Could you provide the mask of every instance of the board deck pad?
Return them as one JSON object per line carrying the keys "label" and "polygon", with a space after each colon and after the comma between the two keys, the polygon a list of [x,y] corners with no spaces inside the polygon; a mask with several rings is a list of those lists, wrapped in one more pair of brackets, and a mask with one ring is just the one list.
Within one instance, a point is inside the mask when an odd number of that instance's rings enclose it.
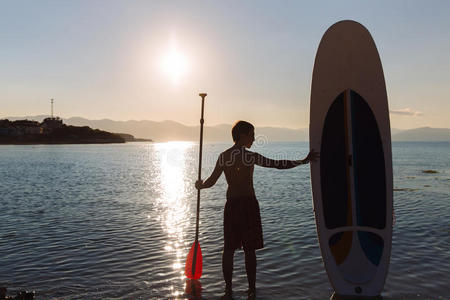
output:
{"label": "board deck pad", "polygon": [[349,204],[348,179],[347,170],[345,136],[345,126],[344,93],[340,93],[336,98],[330,108],[326,117],[322,137],[322,142],[320,151],[321,169],[320,175],[321,177],[321,186],[324,216],[326,225],[328,229],[332,229],[345,226],[352,226],[351,202]]}
{"label": "board deck pad", "polygon": [[326,271],[331,283],[337,294],[353,296],[376,296],[381,293],[388,271],[392,237],[392,211],[393,207],[392,174],[392,160],[389,117],[386,88],[380,59],[374,42],[369,32],[359,23],[352,21],[341,21],[330,27],[321,40],[315,61],[311,91],[310,128],[310,148],[320,152],[320,159],[316,162],[311,163],[311,174],[314,208],[319,242]]}
{"label": "board deck pad", "polygon": [[380,229],[385,228],[386,218],[386,203],[385,164],[380,133],[373,113],[366,101],[360,95],[351,90],[350,95],[352,123],[353,159],[353,167],[355,171],[355,192],[357,225],[362,226],[369,226]]}
{"label": "board deck pad", "polygon": [[[345,100],[345,92],[340,93],[332,103],[326,116],[322,136],[322,143],[320,152],[321,162],[321,184],[322,198],[325,222],[328,229],[333,229],[341,227],[351,227],[353,223],[359,226],[367,226],[380,229],[385,227],[386,194],[384,161],[380,136],[373,112],[363,98],[354,91],[349,90],[349,99]],[[383,239],[371,232],[353,230],[336,233],[329,240],[329,244],[335,263],[339,266],[346,260],[353,247],[360,247],[368,262],[356,255],[352,256],[347,263],[360,264],[358,269],[341,270],[344,277],[355,282],[365,282],[371,280],[374,274],[374,269],[371,264],[378,267],[383,247]],[[351,200],[350,181],[353,181],[354,191],[354,201]],[[353,204],[356,214],[356,223],[352,218]],[[349,145],[348,135],[352,136],[351,145]],[[353,176],[350,176],[350,168],[353,168]],[[350,146],[352,150],[350,155]]]}

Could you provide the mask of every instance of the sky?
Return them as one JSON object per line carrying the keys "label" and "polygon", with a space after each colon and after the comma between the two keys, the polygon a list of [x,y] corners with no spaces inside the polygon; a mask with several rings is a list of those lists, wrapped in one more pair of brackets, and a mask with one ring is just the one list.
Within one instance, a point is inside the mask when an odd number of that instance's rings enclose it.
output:
{"label": "sky", "polygon": [[301,128],[308,127],[311,77],[315,55],[321,38],[326,29],[337,21],[348,19],[360,22],[370,31],[379,51],[385,75],[392,127],[402,129],[430,126],[450,128],[450,17],[450,1],[162,1],[115,1],[111,0],[47,1],[0,0],[0,117],[50,114],[50,98],[54,99],[55,114],[64,118],[77,116],[92,119],[175,121],[188,125],[198,125],[200,110],[199,91],[208,93],[205,104],[205,121],[207,125],[230,124],[240,119],[247,120],[258,126]]}

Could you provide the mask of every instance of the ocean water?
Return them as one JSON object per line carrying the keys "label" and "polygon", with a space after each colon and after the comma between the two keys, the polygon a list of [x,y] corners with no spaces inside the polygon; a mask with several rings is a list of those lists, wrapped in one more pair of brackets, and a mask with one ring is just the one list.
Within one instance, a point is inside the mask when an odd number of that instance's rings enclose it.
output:
{"label": "ocean water", "polygon": [[[5,286],[12,292],[19,290],[36,290],[36,299],[159,299],[195,297],[214,300],[223,295],[224,286],[221,269],[223,207],[225,203],[226,182],[223,175],[212,189],[202,190],[200,221],[200,242],[203,254],[203,276],[194,288],[184,277],[184,263],[195,234],[196,191],[194,187],[198,164],[198,144],[173,141],[169,143],[136,143],[101,145],[64,145],[0,146],[0,286]],[[390,270],[382,295],[387,299],[449,299],[450,241],[450,143],[393,143],[395,222]],[[288,170],[277,170],[255,167],[254,179],[256,194],[260,204],[265,244],[265,248],[257,252],[258,265],[257,284],[258,299],[328,299],[332,292],[322,261],[316,233],[310,187],[309,166],[301,166]],[[293,159],[303,158],[307,154],[308,143],[262,143],[252,149],[269,157]],[[243,251],[236,251],[233,284],[235,299],[245,299],[247,286]],[[207,177],[213,169],[218,154],[230,144],[206,144],[204,148],[203,177]],[[438,173],[422,173],[433,169]]]}

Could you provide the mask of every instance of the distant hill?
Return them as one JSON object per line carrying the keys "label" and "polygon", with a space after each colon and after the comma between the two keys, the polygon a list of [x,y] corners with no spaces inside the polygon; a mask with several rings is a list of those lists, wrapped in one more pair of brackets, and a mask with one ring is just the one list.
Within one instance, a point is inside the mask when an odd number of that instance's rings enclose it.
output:
{"label": "distant hill", "polygon": [[[80,126],[84,125],[105,130],[112,132],[121,132],[128,133],[140,138],[149,138],[155,141],[169,141],[174,140],[197,141],[199,138],[199,126],[189,126],[173,121],[166,121],[158,122],[145,120],[141,121],[116,121],[107,119],[97,120],[88,120],[83,118],[76,117],[65,120],[67,124]],[[305,129],[296,129],[269,127],[258,127],[256,132],[257,140],[264,141],[291,141],[308,140],[308,131]],[[224,141],[231,141],[231,125],[227,124],[222,124],[214,126],[205,126],[204,131],[204,137],[205,141],[213,142]]]}
{"label": "distant hill", "polygon": [[45,119],[51,116],[49,115],[38,115],[34,116],[30,116],[12,117],[0,117],[0,119],[7,119],[11,121],[24,120],[31,120],[41,122]]}
{"label": "distant hill", "polygon": [[[107,119],[95,120],[91,120],[79,117],[72,117],[63,121],[67,124],[77,126],[86,126],[111,132],[117,132],[130,134],[138,138],[149,139],[158,142],[178,140],[195,141],[199,140],[199,126],[189,126],[173,121],[165,121],[159,122],[147,120],[135,121],[136,120],[124,121],[118,121]],[[404,130],[391,128],[393,141],[450,141],[450,129],[446,128],[435,128],[425,127],[416,129]],[[306,128],[295,129],[276,127],[256,127],[256,142],[295,141],[309,141],[309,130]],[[209,142],[213,142],[224,141],[231,142],[231,124],[221,124],[213,126],[205,126],[204,139]],[[15,117],[6,117],[11,120],[26,119],[40,121],[49,116],[44,115],[13,118]]]}
{"label": "distant hill", "polygon": [[436,141],[450,141],[450,129],[446,128],[437,128],[424,127],[420,128],[405,130],[393,135],[393,141],[427,141],[431,142]]}

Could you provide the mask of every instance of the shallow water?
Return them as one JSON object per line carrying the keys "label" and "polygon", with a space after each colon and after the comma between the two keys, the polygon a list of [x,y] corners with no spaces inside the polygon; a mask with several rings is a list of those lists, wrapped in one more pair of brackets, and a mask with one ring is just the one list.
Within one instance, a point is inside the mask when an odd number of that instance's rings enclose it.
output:
{"label": "shallow water", "polygon": [[[122,299],[183,298],[193,294],[183,274],[185,258],[194,239],[195,227],[196,191],[193,186],[197,176],[198,145],[191,143],[129,143],[113,145],[68,145],[0,146],[0,286],[6,286],[11,291],[22,289],[35,290],[39,299]],[[396,219],[390,269],[383,295],[385,299],[447,299],[450,264],[449,238],[450,228],[450,143],[394,143],[394,202]],[[309,167],[301,166],[290,170],[275,170],[256,167],[254,177],[256,194],[260,204],[265,243],[265,248],[257,251],[258,265],[257,281],[258,299],[327,299],[333,293],[323,266],[317,239],[310,190]],[[215,299],[222,295],[224,287],[221,270],[222,226],[226,185],[223,174],[215,187],[202,191],[200,237],[204,265],[200,295],[207,299]],[[270,143],[253,149],[270,157],[291,159],[305,157],[308,143]],[[235,299],[244,299],[247,286],[242,250],[235,254],[235,268],[233,282]],[[218,154],[226,148],[228,144],[208,144],[204,146],[203,178],[210,174]],[[430,168],[439,172],[434,174],[422,173]]]}

